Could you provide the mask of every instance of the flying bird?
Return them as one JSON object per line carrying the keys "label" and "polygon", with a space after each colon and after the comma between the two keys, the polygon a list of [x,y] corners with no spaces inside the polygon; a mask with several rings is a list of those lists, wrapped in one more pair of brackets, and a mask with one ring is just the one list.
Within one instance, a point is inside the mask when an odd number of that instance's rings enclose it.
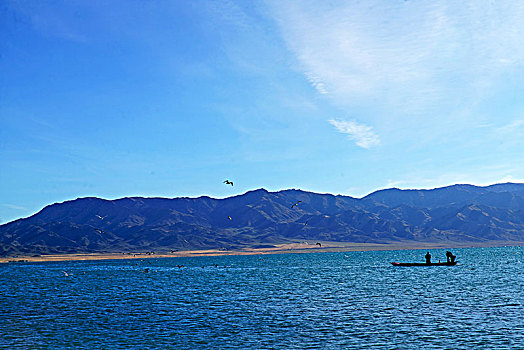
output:
{"label": "flying bird", "polygon": [[294,204],[290,207],[293,208],[298,205],[298,204],[302,202],[303,201],[298,200],[300,201],[298,201]]}
{"label": "flying bird", "polygon": [[102,234],[105,233],[106,233],[106,232],[102,230],[97,228],[93,228],[94,230]]}
{"label": "flying bird", "polygon": [[70,275],[65,271],[61,271],[65,274],[63,275],[66,276],[66,277]]}
{"label": "flying bird", "polygon": [[107,215],[102,217],[103,216],[97,215],[95,216],[102,220],[107,217]]}
{"label": "flying bird", "polygon": [[323,245],[319,242],[317,242],[316,245],[318,245],[320,247]]}
{"label": "flying bird", "polygon": [[228,216],[228,219],[231,220],[232,220],[231,216]]}
{"label": "flying bird", "polygon": [[307,219],[305,223],[304,222],[304,226],[308,225],[308,223],[310,219]]}
{"label": "flying bird", "polygon": [[226,179],[226,180],[222,182],[228,185],[234,186],[233,182]]}

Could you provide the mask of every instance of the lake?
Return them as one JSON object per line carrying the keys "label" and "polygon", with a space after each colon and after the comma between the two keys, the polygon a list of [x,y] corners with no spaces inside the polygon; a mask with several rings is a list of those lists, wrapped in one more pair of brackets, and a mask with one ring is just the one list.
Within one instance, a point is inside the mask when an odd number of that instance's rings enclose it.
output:
{"label": "lake", "polygon": [[[452,267],[392,267],[391,261],[424,261],[425,250],[292,254],[179,258],[0,264],[0,349],[133,349],[137,348],[176,349],[348,349],[419,349],[524,348],[524,247],[489,248],[453,249],[459,264]],[[445,260],[445,250],[430,250],[434,261]]]}

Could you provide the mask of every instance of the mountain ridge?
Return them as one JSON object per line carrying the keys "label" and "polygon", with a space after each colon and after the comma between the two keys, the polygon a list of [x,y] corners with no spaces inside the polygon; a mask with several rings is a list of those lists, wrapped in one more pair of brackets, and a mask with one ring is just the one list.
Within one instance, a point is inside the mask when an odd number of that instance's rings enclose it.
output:
{"label": "mountain ridge", "polygon": [[271,192],[262,188],[226,198],[213,198],[208,196],[167,198],[157,197],[127,197],[110,200],[96,197],[84,197],[49,205],[31,216],[0,225],[0,255],[120,252],[135,250],[155,250],[236,249],[247,248],[262,244],[268,245],[306,241],[321,241],[388,244],[398,242],[447,242],[451,245],[460,243],[501,241],[524,242],[524,183],[505,183],[486,186],[461,184],[426,190],[405,190],[393,188],[376,191],[361,198],[341,195],[323,194],[294,189]]}

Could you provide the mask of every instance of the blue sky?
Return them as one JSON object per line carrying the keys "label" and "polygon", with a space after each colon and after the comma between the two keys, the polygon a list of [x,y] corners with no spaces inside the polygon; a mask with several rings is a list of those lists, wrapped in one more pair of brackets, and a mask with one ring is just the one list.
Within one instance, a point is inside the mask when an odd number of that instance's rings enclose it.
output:
{"label": "blue sky", "polygon": [[[524,45],[524,4],[514,1],[385,1],[45,1],[3,1],[0,10],[0,224],[33,214],[46,205],[88,195],[111,199],[127,196],[153,196],[170,197],[206,195],[224,197],[263,187],[269,190],[296,188],[318,192],[361,196],[383,187],[431,188],[458,183],[483,185],[507,181],[522,182],[524,177]],[[226,178],[236,182],[233,188],[222,183]]]}

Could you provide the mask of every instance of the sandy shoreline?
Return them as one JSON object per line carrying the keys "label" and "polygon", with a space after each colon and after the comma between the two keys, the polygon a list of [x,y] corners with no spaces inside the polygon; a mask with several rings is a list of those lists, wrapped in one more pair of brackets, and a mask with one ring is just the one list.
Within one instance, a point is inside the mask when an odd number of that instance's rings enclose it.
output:
{"label": "sandy shoreline", "polygon": [[400,243],[384,244],[360,243],[322,242],[322,247],[315,245],[301,243],[281,244],[271,248],[247,248],[239,250],[231,250],[227,251],[211,249],[207,250],[199,250],[177,251],[173,253],[154,254],[149,255],[144,252],[133,252],[129,254],[115,253],[66,254],[31,256],[1,257],[0,263],[17,262],[40,262],[63,261],[90,260],[131,259],[167,258],[184,257],[213,256],[242,255],[261,255],[268,254],[301,253],[336,252],[367,251],[403,250],[420,249],[441,249],[483,247],[524,246],[524,242],[501,242],[452,244],[448,243]]}

